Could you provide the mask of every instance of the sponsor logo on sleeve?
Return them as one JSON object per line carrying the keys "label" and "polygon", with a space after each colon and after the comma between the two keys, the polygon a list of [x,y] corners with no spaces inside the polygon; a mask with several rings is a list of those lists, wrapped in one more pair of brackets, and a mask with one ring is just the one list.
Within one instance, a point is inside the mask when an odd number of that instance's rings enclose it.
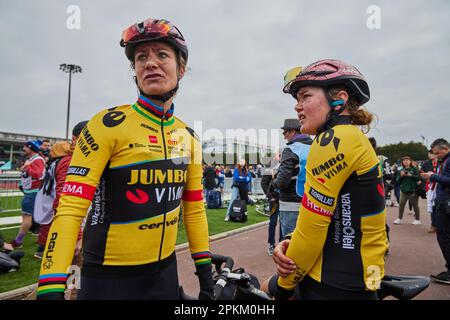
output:
{"label": "sponsor logo on sleeve", "polygon": [[309,191],[309,193],[314,199],[323,204],[331,207],[334,206],[335,198],[331,197],[329,197],[323,194],[311,187]]}
{"label": "sponsor logo on sleeve", "polygon": [[44,258],[44,262],[43,265],[44,269],[49,269],[52,267],[53,263],[52,258],[53,258],[53,254],[56,244],[56,240],[58,236],[58,234],[59,233],[55,232],[50,235],[50,239],[48,243],[46,254]]}
{"label": "sponsor logo on sleeve", "polygon": [[315,203],[308,199],[307,195],[305,194],[302,200],[302,206],[308,210],[314,213],[324,216],[330,217],[334,214],[332,212],[321,207],[315,204]]}
{"label": "sponsor logo on sleeve", "polygon": [[96,187],[91,186],[87,184],[75,182],[66,182],[63,187],[63,189],[62,194],[75,196],[89,200],[91,200],[94,198]]}
{"label": "sponsor logo on sleeve", "polygon": [[90,168],[75,166],[71,166],[68,168],[67,175],[85,176],[89,173],[90,169]]}

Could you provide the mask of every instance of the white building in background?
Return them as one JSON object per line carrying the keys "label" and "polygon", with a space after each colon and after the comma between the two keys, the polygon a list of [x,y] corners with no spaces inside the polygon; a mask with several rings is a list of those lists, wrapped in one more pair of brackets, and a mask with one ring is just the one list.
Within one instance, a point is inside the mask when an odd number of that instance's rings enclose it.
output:
{"label": "white building in background", "polygon": [[[214,139],[203,140],[202,147],[205,162],[226,163],[231,164],[225,158],[227,154],[232,155],[236,154],[238,159],[244,159],[246,153],[247,154],[254,155],[258,154],[262,157],[275,152],[275,147],[265,145],[247,141],[243,141],[235,139]],[[251,164],[256,164],[256,158],[253,162],[251,158],[250,160]],[[208,161],[208,156],[210,161]]]}

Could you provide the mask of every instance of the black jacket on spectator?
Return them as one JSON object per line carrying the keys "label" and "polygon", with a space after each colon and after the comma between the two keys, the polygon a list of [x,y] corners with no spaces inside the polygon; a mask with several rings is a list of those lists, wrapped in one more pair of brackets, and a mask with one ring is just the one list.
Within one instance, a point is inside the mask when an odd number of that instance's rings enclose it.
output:
{"label": "black jacket on spectator", "polygon": [[266,169],[262,172],[261,179],[261,187],[269,200],[273,199],[278,200],[279,195],[277,194],[279,193],[274,193],[274,191],[271,187],[271,181],[273,180],[272,175],[272,170],[270,169]]}
{"label": "black jacket on spectator", "polygon": [[434,171],[434,166],[433,168],[432,160],[429,159],[425,161],[424,162],[422,165],[421,170],[424,172]]}
{"label": "black jacket on spectator", "polygon": [[[286,202],[292,202],[301,203],[302,198],[297,195],[296,190],[296,184],[297,180],[292,178],[298,176],[299,170],[299,160],[297,155],[289,148],[285,148],[282,153],[280,164],[276,178],[271,182],[271,188],[280,190],[279,200]],[[295,142],[299,142],[304,144],[311,145],[313,141],[310,137],[301,136],[293,140],[288,142],[287,145],[293,144]]]}
{"label": "black jacket on spectator", "polygon": [[210,190],[216,188],[217,184],[216,180],[214,179],[218,178],[214,168],[210,166],[207,166],[203,174],[204,181],[204,185],[206,189]]}

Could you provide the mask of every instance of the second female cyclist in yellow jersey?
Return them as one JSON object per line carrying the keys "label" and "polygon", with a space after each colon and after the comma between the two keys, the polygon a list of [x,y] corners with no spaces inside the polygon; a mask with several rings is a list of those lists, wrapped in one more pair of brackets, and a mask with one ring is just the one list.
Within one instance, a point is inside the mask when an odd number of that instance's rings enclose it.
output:
{"label": "second female cyclist in yellow jersey", "polygon": [[297,72],[288,72],[285,78],[284,92],[292,95],[297,100],[296,109],[303,133],[316,135],[307,159],[305,190],[296,227],[290,241],[282,242],[275,250],[274,257],[280,276],[274,276],[265,285],[276,299],[286,299],[291,298],[311,300],[316,299],[377,299],[376,292],[384,275],[384,257],[387,246],[385,226],[385,210],[383,182],[376,155],[368,139],[356,125],[368,126],[374,116],[361,106],[369,100],[370,95],[367,81],[355,67],[342,61],[329,59],[316,62]]}
{"label": "second female cyclist in yellow jersey", "polygon": [[200,299],[210,299],[214,297],[208,236],[208,226],[202,196],[202,163],[200,143],[192,129],[174,115],[175,110],[173,101],[180,81],[184,75],[188,58],[188,49],[182,33],[168,20],[148,19],[124,29],[120,43],[135,72],[135,79],[140,95],[136,102],[128,105],[114,106],[95,115],[82,131],[70,165],[60,202],[48,238],[39,276],[38,299],[63,299],[69,267],[71,262],[80,225],[90,205],[91,209],[88,215],[84,231],[83,246],[83,264],[81,274],[81,287],[78,293],[79,299],[179,299],[179,292],[175,249],[181,205],[190,248],[200,285]]}

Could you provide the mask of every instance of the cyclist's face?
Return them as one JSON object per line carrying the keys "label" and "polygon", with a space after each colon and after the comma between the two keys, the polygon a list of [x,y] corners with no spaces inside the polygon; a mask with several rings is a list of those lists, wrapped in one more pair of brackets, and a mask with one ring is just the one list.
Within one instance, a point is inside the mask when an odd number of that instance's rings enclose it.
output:
{"label": "cyclist's face", "polygon": [[297,93],[297,103],[294,109],[297,113],[301,126],[301,132],[307,134],[317,134],[319,128],[325,124],[327,116],[330,110],[329,105],[322,88],[307,86],[299,89]]}
{"label": "cyclist's face", "polygon": [[147,95],[161,95],[166,93],[175,88],[179,79],[184,75],[184,68],[182,67],[178,68],[177,61],[177,56],[175,50],[168,44],[161,42],[147,42],[138,46],[135,52],[135,68],[136,76],[139,88]]}

